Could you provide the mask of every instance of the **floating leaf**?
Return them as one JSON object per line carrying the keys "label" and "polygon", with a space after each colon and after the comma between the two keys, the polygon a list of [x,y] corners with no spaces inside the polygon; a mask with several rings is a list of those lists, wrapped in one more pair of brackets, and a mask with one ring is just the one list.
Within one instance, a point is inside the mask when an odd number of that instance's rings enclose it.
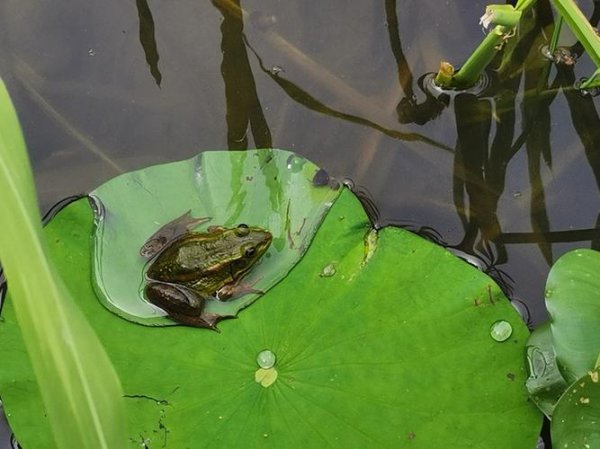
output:
{"label": "floating leaf", "polygon": [[[259,265],[243,280],[257,290],[265,291],[284,277],[304,253],[324,215],[340,192],[338,184],[315,186],[312,181],[319,168],[305,159],[286,151],[255,150],[240,152],[205,152],[189,160],[152,167],[122,175],[106,183],[91,193],[96,202],[95,265],[95,284],[97,294],[109,309],[134,322],[152,325],[173,325],[173,321],[164,318],[165,312],[145,300],[142,294],[144,265],[146,260],[138,254],[144,243],[158,228],[175,219],[187,211],[194,217],[212,217],[203,226],[219,225],[234,227],[241,223],[268,229],[273,235],[273,243]],[[209,300],[205,306],[205,312],[233,316],[260,296],[254,292],[226,302]]]}
{"label": "floating leaf", "polygon": [[600,279],[597,275],[600,271],[600,253],[587,249],[578,249],[565,254],[554,264],[549,274],[546,286],[546,303],[551,319],[551,328],[553,344],[559,368],[567,381],[572,382],[583,376],[590,370],[594,368],[600,349]]}
{"label": "floating leaf", "polygon": [[[393,227],[382,229],[366,264],[364,238],[370,227],[357,199],[345,189],[325,218],[306,254],[286,277],[240,314],[240,319],[221,323],[221,334],[190,327],[155,327],[135,325],[108,312],[95,298],[89,282],[91,258],[84,230],[91,232],[92,218],[86,202],[76,202],[59,214],[47,228],[48,240],[60,271],[71,276],[69,287],[108,349],[124,384],[127,400],[130,447],[203,448],[263,447],[268,448],[346,447],[367,448],[526,448],[535,446],[541,420],[534,406],[527,400],[523,354],[528,331],[499,289],[488,277],[437,246],[409,232]],[[0,359],[12,361],[0,370],[0,389],[14,429],[25,448],[53,448],[48,443],[48,429],[9,301],[0,328]],[[510,323],[513,332],[508,340],[499,343],[490,338],[490,326],[499,319]],[[266,348],[274,354],[274,366],[262,369],[256,359]],[[321,277],[322,268],[335,262],[335,276]],[[64,237],[62,245],[51,243]],[[72,236],[73,227],[82,231]]]}
{"label": "floating leaf", "polygon": [[599,369],[590,371],[571,385],[559,401],[554,412],[551,430],[553,446],[559,448],[578,448],[591,449],[600,447],[600,392]]}

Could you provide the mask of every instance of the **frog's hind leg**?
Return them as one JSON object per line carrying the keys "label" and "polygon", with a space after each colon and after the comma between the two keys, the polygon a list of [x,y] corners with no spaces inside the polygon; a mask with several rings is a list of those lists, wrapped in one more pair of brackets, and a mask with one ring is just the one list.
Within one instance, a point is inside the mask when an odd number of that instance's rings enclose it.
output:
{"label": "frog's hind leg", "polygon": [[211,313],[203,313],[204,305],[207,298],[201,296],[186,287],[172,284],[155,282],[149,282],[144,289],[144,293],[149,302],[161,308],[168,313],[169,318],[179,323],[190,326],[208,328],[220,332],[216,326],[219,321],[234,317],[227,315],[222,315]]}
{"label": "frog's hind leg", "polygon": [[169,315],[176,314],[182,314],[188,316],[199,316],[202,312],[205,303],[205,299],[194,292],[182,286],[177,286],[172,284],[155,282],[149,282],[144,289],[144,293],[148,301],[166,311]]}

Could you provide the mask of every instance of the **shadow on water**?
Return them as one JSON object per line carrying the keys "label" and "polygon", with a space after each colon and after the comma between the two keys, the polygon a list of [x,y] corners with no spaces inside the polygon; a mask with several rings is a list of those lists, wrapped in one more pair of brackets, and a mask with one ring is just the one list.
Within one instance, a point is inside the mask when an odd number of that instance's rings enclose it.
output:
{"label": "shadow on water", "polygon": [[149,66],[151,74],[159,88],[162,80],[162,75],[158,67],[159,56],[158,49],[155,37],[155,27],[153,17],[150,9],[147,0],[136,0],[136,6],[138,11],[139,27],[139,38],[145,55],[146,61]]}
{"label": "shadow on water", "polygon": [[256,57],[262,71],[268,76],[293,100],[305,107],[316,112],[353,123],[371,128],[389,137],[400,140],[411,141],[419,141],[440,149],[451,151],[450,147],[418,133],[403,132],[387,128],[376,123],[366,118],[342,112],[333,108],[328,106],[294,83],[282,76],[278,70],[268,69],[264,64],[261,58],[247,40],[244,41]]}
{"label": "shadow on water", "polygon": [[243,16],[240,6],[239,0],[212,0],[213,5],[221,12],[223,19],[221,26],[222,37],[221,48],[223,57],[221,67],[221,71],[225,85],[226,105],[226,117],[228,130],[227,139],[229,149],[234,150],[248,149],[248,127],[250,127],[256,148],[272,148],[272,138],[257,91],[253,73],[248,58],[243,31]]}

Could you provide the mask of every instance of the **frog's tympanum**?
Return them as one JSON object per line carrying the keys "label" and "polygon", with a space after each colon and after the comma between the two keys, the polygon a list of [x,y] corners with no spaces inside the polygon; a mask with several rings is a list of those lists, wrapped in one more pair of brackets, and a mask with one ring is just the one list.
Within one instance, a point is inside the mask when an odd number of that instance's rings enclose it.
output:
{"label": "frog's tympanum", "polygon": [[[165,310],[170,318],[183,324],[214,329],[216,324],[223,316],[204,312],[204,303],[209,299],[225,300],[247,293],[262,293],[239,283],[267,250],[272,240],[271,232],[263,229],[242,224],[234,228],[212,226],[205,232],[189,232],[183,228],[174,232],[172,240],[165,239],[164,243],[157,244],[156,234],[151,237],[141,249],[147,248],[141,256],[154,257],[146,272],[145,296],[149,301]],[[181,227],[182,217],[190,218],[188,213],[172,222],[173,226]],[[154,238],[150,251],[148,244]],[[160,229],[169,229],[167,225]]]}

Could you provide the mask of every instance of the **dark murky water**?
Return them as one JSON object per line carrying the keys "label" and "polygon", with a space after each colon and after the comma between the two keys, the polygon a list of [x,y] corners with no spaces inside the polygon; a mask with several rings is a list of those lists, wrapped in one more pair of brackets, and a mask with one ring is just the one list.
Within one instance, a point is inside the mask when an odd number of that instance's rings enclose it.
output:
{"label": "dark murky water", "polygon": [[[565,86],[593,70],[584,57],[574,68],[550,69],[548,80],[538,73],[548,66],[537,50],[547,41],[541,28],[524,33],[509,74],[480,96],[463,96],[439,102],[425,96],[417,80],[436,68],[441,58],[460,63],[483,35],[476,23],[485,3],[459,2],[451,6],[428,2],[384,2],[361,5],[340,2],[299,7],[270,2],[242,4],[242,11],[231,2],[161,4],[137,0],[137,5],[114,2],[92,4],[89,11],[74,11],[67,2],[47,8],[28,1],[9,1],[4,4],[0,75],[7,81],[20,113],[35,168],[41,202],[44,209],[66,195],[89,190],[115,174],[155,163],[186,158],[204,149],[272,146],[295,149],[339,177],[348,176],[372,192],[384,222],[407,222],[436,229],[447,242],[469,252],[485,246],[495,262],[514,279],[516,293],[539,310],[541,287],[549,263],[570,247],[589,246],[594,233],[575,234],[574,230],[595,228],[599,200],[593,159],[588,158],[582,140],[593,139],[598,121],[594,100],[560,91],[546,101],[536,101],[530,94],[538,84]],[[544,19],[542,10],[531,26],[540,28]],[[530,232],[544,232],[549,244],[534,243],[543,237]],[[543,312],[533,312],[536,323],[543,318]],[[530,69],[523,77],[521,61]]]}
{"label": "dark murky water", "polygon": [[[492,76],[488,89],[481,94],[436,98],[425,94],[418,81],[444,59],[460,65],[483,36],[477,22],[487,2],[460,0],[452,2],[426,1],[331,2],[230,1],[94,1],[81,8],[68,1],[41,3],[30,0],[5,0],[0,6],[0,75],[7,83],[19,111],[34,166],[40,201],[44,209],[66,196],[90,190],[116,174],[157,163],[188,158],[202,150],[265,147],[289,148],[314,161],[338,178],[349,177],[369,191],[380,209],[381,222],[434,228],[445,242],[494,264],[511,279],[512,292],[529,306],[534,324],[544,321],[543,287],[550,264],[570,248],[595,246],[598,242],[600,160],[593,148],[600,130],[595,98],[581,96],[570,88],[575,80],[594,72],[585,54],[575,66],[554,66],[539,51],[551,36],[551,12],[547,2],[540,0],[537,13],[526,21],[511,57]],[[571,46],[575,41],[566,34],[560,43]]]}

